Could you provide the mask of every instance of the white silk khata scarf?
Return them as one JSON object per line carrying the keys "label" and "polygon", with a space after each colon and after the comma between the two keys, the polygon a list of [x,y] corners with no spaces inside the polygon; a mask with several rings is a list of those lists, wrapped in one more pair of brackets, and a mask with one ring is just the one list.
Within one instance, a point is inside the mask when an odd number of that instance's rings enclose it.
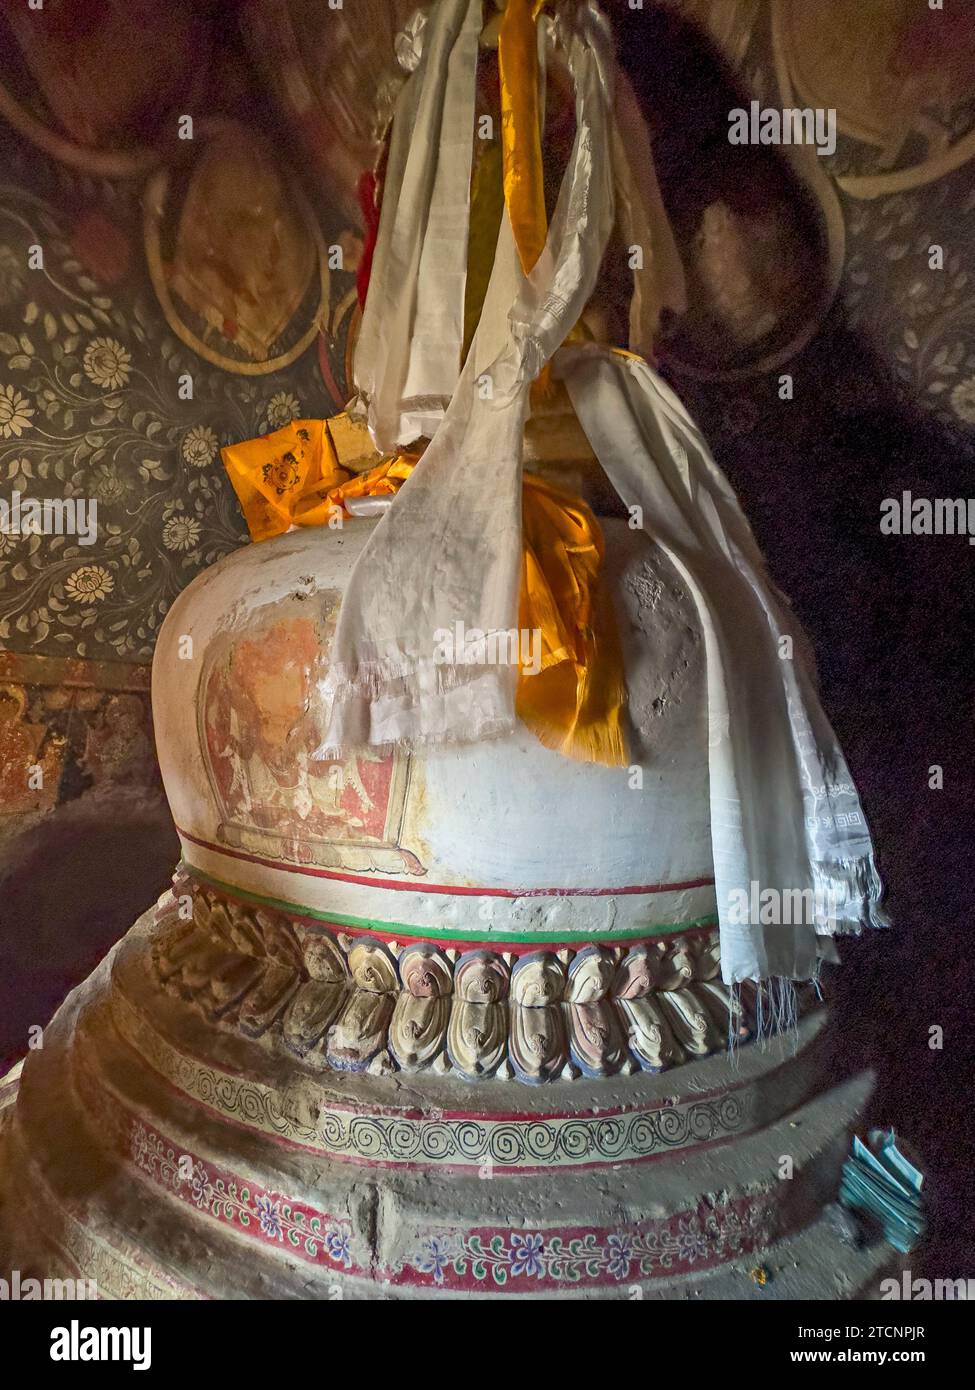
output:
{"label": "white silk khata scarf", "polygon": [[[694,600],[705,640],[708,706],[711,837],[724,978],[729,984],[748,979],[807,979],[816,973],[817,933],[831,935],[884,924],[878,907],[881,889],[865,817],[844,757],[819,703],[804,661],[805,638],[787,605],[768,579],[761,553],[729,483],[715,463],[703,437],[674,393],[645,362],[596,348],[564,348],[556,358],[555,374],[564,378],[576,413],[610,482],[682,576]],[[764,925],[732,907],[753,901],[752,885],[809,894],[793,925]]]}
{"label": "white silk khata scarf", "polygon": [[[495,635],[517,628],[522,548],[521,500],[523,438],[531,385],[578,321],[594,289],[613,223],[612,50],[606,25],[593,9],[579,11],[586,21],[559,30],[575,90],[576,135],[545,248],[530,278],[521,274],[510,224],[504,217],[484,310],[458,381],[463,326],[463,284],[437,335],[428,306],[416,313],[425,327],[420,341],[409,337],[415,302],[434,303],[443,292],[435,266],[460,266],[466,257],[467,231],[449,217],[422,216],[414,185],[428,191],[428,204],[452,206],[451,190],[440,188],[436,152],[440,132],[451,147],[456,134],[443,115],[456,101],[468,109],[468,38],[476,44],[483,14],[481,0],[442,0],[427,23],[419,65],[400,98],[405,125],[423,110],[430,122],[414,120],[404,161],[394,134],[383,212],[357,360],[357,372],[373,435],[384,450],[410,441],[422,417],[433,440],[378,525],[345,593],[332,650],[332,664],[322,696],[331,707],[323,748],[476,740],[513,730],[516,668],[472,664],[476,654],[460,649],[445,663],[436,634],[457,629]],[[472,123],[467,122],[467,166],[452,162],[457,180],[469,191]],[[454,376],[449,380],[440,338],[454,343]],[[415,271],[429,259],[431,289]],[[436,103],[425,96],[428,83],[442,94]],[[386,366],[378,372],[371,356],[374,349]],[[425,258],[430,237],[436,248]],[[426,396],[412,393],[421,382]]]}
{"label": "white silk khata scarf", "polygon": [[[871,841],[857,792],[803,662],[803,636],[766,575],[763,560],[730,486],[677,397],[645,362],[593,345],[562,347],[594,290],[622,188],[633,198],[649,181],[621,175],[611,38],[597,5],[580,1],[539,22],[540,60],[557,44],[575,84],[576,137],[543,254],[527,278],[521,270],[510,222],[504,217],[482,319],[459,377],[468,232],[472,121],[481,0],[439,0],[425,26],[410,33],[413,73],[401,94],[393,135],[379,238],[355,368],[361,403],[379,447],[390,450],[426,434],[432,441],[371,537],[352,574],[341,608],[329,672],[318,693],[326,731],[321,752],[332,755],[356,746],[407,747],[495,738],[515,728],[515,666],[481,664],[461,648],[445,659],[438,633],[463,631],[500,635],[517,627],[521,548],[522,446],[531,385],[548,363],[567,386],[574,409],[607,476],[684,578],[697,606],[707,657],[711,829],[724,980],[806,980],[817,973],[817,937],[882,924]],[[754,885],[803,895],[816,911],[798,913],[795,925],[764,925],[734,905],[752,901]],[[622,213],[626,221],[648,210],[642,201]],[[633,320],[647,322],[646,303]]]}

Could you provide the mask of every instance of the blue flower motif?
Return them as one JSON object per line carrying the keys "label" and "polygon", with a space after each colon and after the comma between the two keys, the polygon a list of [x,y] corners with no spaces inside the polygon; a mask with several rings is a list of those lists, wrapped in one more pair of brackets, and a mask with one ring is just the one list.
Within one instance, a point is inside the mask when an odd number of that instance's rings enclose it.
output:
{"label": "blue flower motif", "polygon": [[683,1229],[677,1237],[680,1259],[693,1264],[699,1259],[706,1259],[712,1254],[712,1247],[706,1235],[698,1230],[690,1229]]}
{"label": "blue flower motif", "polygon": [[254,1204],[262,1233],[274,1239],[280,1239],[282,1235],[281,1223],[278,1210],[278,1203],[273,1201],[267,1196],[256,1197]]}
{"label": "blue flower motif", "polygon": [[544,1241],[540,1234],[527,1234],[523,1236],[513,1233],[511,1237],[511,1274],[516,1277],[522,1275],[540,1277],[544,1274]]}
{"label": "blue flower motif", "polygon": [[353,1264],[350,1249],[350,1233],[339,1230],[330,1230],[326,1235],[326,1248],[331,1259],[337,1263],[342,1263],[347,1269]]}
{"label": "blue flower motif", "polygon": [[190,1195],[193,1202],[199,1207],[208,1204],[211,1198],[212,1192],[209,1175],[200,1163],[196,1162],[193,1167],[192,1175],[190,1179]]}
{"label": "blue flower motif", "polygon": [[417,1259],[416,1266],[421,1273],[433,1274],[436,1283],[443,1283],[445,1269],[450,1263],[452,1256],[449,1239],[442,1237],[433,1237],[423,1243],[420,1254]]}
{"label": "blue flower motif", "polygon": [[609,1274],[613,1277],[622,1279],[629,1275],[633,1255],[632,1238],[624,1234],[614,1234],[609,1236],[607,1242],[609,1257],[607,1268]]}

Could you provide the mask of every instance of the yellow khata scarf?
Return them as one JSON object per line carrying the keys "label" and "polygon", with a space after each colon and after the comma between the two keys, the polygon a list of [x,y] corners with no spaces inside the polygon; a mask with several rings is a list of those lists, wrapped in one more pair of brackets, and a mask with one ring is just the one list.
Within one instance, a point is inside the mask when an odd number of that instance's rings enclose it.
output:
{"label": "yellow khata scarf", "polygon": [[[541,75],[538,53],[537,21],[547,0],[507,0],[498,35],[498,60],[502,115],[501,130],[504,199],[523,272],[530,276],[544,249],[548,234],[542,142]],[[544,400],[551,394],[551,366],[546,364],[533,386],[533,400]],[[570,335],[570,342],[580,335],[578,327]]]}
{"label": "yellow khata scarf", "polygon": [[628,762],[623,724],[626,690],[621,651],[609,592],[604,579],[604,536],[596,518],[584,501],[528,473],[523,477],[523,564],[519,608],[519,628],[541,637],[541,672],[530,677],[521,672],[516,691],[516,714],[545,745],[568,757],[613,766],[625,766]]}
{"label": "yellow khata scarf", "polygon": [[545,0],[508,0],[499,30],[498,57],[501,92],[504,196],[514,237],[525,276],[530,275],[544,248],[548,230],[544,191],[540,98],[540,75],[536,22]]}
{"label": "yellow khata scarf", "polygon": [[[523,483],[523,562],[518,625],[531,639],[527,654],[519,643],[519,677],[516,693],[516,713],[542,743],[568,757],[612,766],[627,765],[623,717],[626,695],[621,652],[609,595],[602,578],[604,544],[601,527],[584,501],[527,474]],[[354,498],[393,495],[411,473],[419,454],[403,453],[355,476],[340,466],[329,421],[298,420],[268,436],[222,449],[222,458],[245,515],[252,541],[261,541],[295,528],[318,526],[350,514],[345,504]]]}

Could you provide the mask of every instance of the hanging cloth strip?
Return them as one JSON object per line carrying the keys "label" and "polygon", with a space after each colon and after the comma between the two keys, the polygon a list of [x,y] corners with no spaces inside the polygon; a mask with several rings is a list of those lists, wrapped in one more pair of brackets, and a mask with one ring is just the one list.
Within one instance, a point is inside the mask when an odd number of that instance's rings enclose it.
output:
{"label": "hanging cloth strip", "polygon": [[[535,25],[546,0],[507,0],[499,31],[498,56],[502,116],[501,129],[504,202],[523,274],[530,275],[545,248],[548,228],[545,199],[542,142],[542,80],[539,53],[540,34]],[[550,393],[550,373],[544,365],[534,386],[533,400],[544,400]]]}
{"label": "hanging cloth strip", "polygon": [[547,229],[541,131],[541,86],[536,21],[546,0],[508,0],[499,31],[498,56],[501,91],[503,172],[505,202],[523,272],[530,275],[545,247]]}
{"label": "hanging cloth strip", "polygon": [[[612,107],[612,49],[606,23],[593,9],[572,7],[573,22],[560,31],[576,92],[576,136],[544,251],[529,278],[521,275],[516,299],[506,298],[514,240],[506,214],[482,318],[443,420],[393,507],[382,517],[349,581],[334,640],[332,665],[320,692],[324,750],[369,744],[392,746],[493,737],[514,730],[516,673],[508,667],[483,665],[474,650],[458,651],[450,664],[435,656],[435,633],[458,625],[500,640],[518,624],[522,543],[522,449],[530,386],[579,318],[595,286],[614,213],[609,131]],[[427,34],[420,66],[411,81],[421,81],[431,39]],[[399,221],[399,208],[384,201],[384,219]],[[484,366],[484,344],[501,342]],[[438,7],[428,25],[442,19]]]}
{"label": "hanging cloth strip", "polygon": [[516,715],[543,743],[564,756],[611,766],[626,766],[628,762],[623,724],[626,690],[622,656],[611,598],[603,574],[604,542],[599,523],[585,502],[533,475],[523,475],[523,562],[519,611],[519,632],[540,638],[540,670],[530,676],[521,673],[516,692]]}
{"label": "hanging cloth strip", "polygon": [[440,0],[422,29],[422,46],[415,70],[400,92],[394,118],[384,186],[382,215],[370,276],[370,286],[356,350],[354,382],[367,411],[368,424],[379,449],[385,453],[435,432],[456,384],[464,341],[464,292],[466,284],[478,47],[482,18],[481,0]]}
{"label": "hanging cloth strip", "polygon": [[[579,419],[606,474],[627,506],[640,509],[646,531],[679,570],[696,604],[706,645],[712,850],[721,935],[722,974],[729,985],[747,979],[807,979],[816,972],[817,934],[833,935],[887,923],[879,905],[882,890],[865,815],[839,744],[821,707],[803,658],[805,638],[787,603],[770,582],[760,550],[731,487],[677,396],[645,362],[630,355],[589,346],[564,348],[555,359],[554,375],[564,380]],[[791,906],[792,921],[762,927],[750,909],[753,886],[776,889]]]}
{"label": "hanging cloth strip", "polygon": [[630,255],[642,255],[642,265],[635,266],[629,319],[629,348],[649,357],[658,339],[662,313],[665,309],[678,316],[688,308],[684,273],[674,234],[663,203],[656,175],[650,136],[628,79],[622,71],[617,74],[613,151],[618,227]]}

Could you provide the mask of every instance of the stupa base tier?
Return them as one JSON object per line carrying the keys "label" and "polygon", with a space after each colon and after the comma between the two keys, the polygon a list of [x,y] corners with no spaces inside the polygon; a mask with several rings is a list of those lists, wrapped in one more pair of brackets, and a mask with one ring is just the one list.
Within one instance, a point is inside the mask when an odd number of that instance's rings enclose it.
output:
{"label": "stupa base tier", "polygon": [[647,1298],[852,1297],[870,1295],[892,1253],[883,1247],[851,1251],[823,1211],[835,1198],[851,1129],[871,1090],[866,1073],[824,1090],[826,1052],[821,1014],[803,1019],[796,1053],[786,1041],[741,1050],[736,1065],[720,1054],[664,1074],[559,1082],[537,1089],[497,1081],[471,1085],[450,1074],[348,1075],[280,1056],[267,1041],[216,1032],[190,1003],[160,991],[153,972],[151,913],[113,955],[64,1005],[25,1067],[15,1108],[7,1108],[3,1142],[0,1265],[36,1277],[93,1279],[106,1297],[337,1298],[562,1296]]}
{"label": "stupa base tier", "polygon": [[372,931],[322,923],[244,901],[234,893],[204,886],[182,873],[157,907],[153,954],[155,977],[166,992],[193,1003],[214,1030],[261,1040],[290,1059],[309,1059],[318,1070],[381,1073],[453,1072],[464,1082],[515,1080],[537,1086],[564,1080],[663,1071],[753,1037],[765,1009],[765,992],[745,984],[735,999],[720,979],[719,934],[713,926],[612,940],[595,931],[573,944],[531,935],[517,945],[488,934],[451,945],[431,939],[400,940]]}

